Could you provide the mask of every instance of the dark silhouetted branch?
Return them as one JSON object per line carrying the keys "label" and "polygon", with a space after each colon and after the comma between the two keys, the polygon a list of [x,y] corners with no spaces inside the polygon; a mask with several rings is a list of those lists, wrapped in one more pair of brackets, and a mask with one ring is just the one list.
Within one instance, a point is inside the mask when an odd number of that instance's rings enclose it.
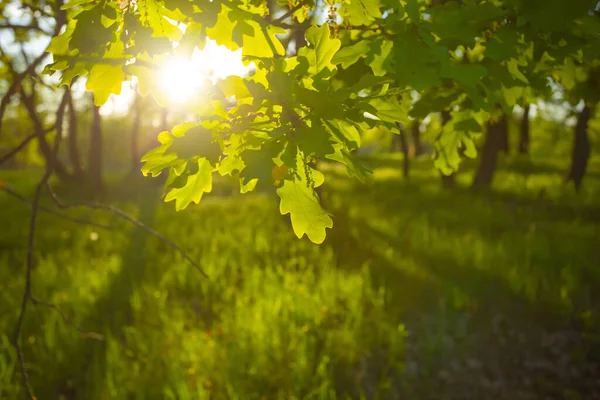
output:
{"label": "dark silhouetted branch", "polygon": [[24,71],[16,75],[12,83],[5,94],[0,101],[0,134],[2,131],[2,127],[3,117],[13,95],[19,91],[21,87],[23,80],[34,73],[36,69],[45,58],[47,55],[47,53],[43,53],[35,59],[33,61]]}
{"label": "dark silhouetted branch", "polygon": [[275,19],[271,22],[273,25],[277,25],[278,23],[282,23],[294,13],[301,8],[307,3],[304,2],[300,2],[300,3],[288,10],[286,13],[279,17]]}
{"label": "dark silhouetted branch", "polygon": [[[22,350],[20,344],[20,338],[24,319],[28,303],[32,298],[31,291],[31,277],[34,261],[33,253],[35,241],[36,228],[42,190],[47,183],[54,170],[54,159],[58,153],[61,136],[60,127],[54,139],[52,151],[53,155],[47,164],[44,174],[36,187],[33,199],[31,205],[32,209],[29,228],[27,251],[25,279],[25,285],[20,312],[13,339],[13,344],[16,350],[20,369],[24,385],[28,398],[32,400],[36,399],[30,386],[28,374],[26,369]],[[67,100],[66,92],[58,108],[64,110]],[[62,121],[56,121],[57,128],[62,126]],[[39,140],[43,139],[43,136],[38,133]],[[62,116],[63,112],[56,114]]]}
{"label": "dark silhouetted branch", "polygon": [[[34,133],[25,138],[24,140],[6,154],[4,156],[0,157],[0,165],[1,165],[9,160],[13,157],[26,146],[29,142],[37,137],[38,136]],[[53,131],[55,128],[54,124],[52,127],[45,129],[44,133],[46,134]]]}
{"label": "dark silhouetted branch", "polygon": [[[75,223],[83,225],[88,225],[96,227],[101,229],[108,230],[114,229],[110,226],[98,223],[84,219],[76,218],[63,214],[45,206],[39,205],[38,210]],[[10,195],[24,203],[32,207],[32,202],[27,199],[22,195],[16,191],[9,185],[4,182],[0,188],[1,189]]]}
{"label": "dark silhouetted branch", "polygon": [[142,223],[142,222],[130,216],[123,211],[113,206],[109,205],[94,203],[84,203],[64,204],[52,189],[50,185],[46,182],[46,187],[56,205],[62,209],[73,208],[78,207],[109,211],[114,214],[136,226],[138,228],[157,238],[175,250],[180,254],[198,270],[204,277],[208,278],[208,275],[204,271],[188,254],[172,241],[166,238],[156,231]]}
{"label": "dark silhouetted branch", "polygon": [[56,311],[66,323],[72,326],[83,335],[90,338],[100,341],[104,341],[104,336],[101,334],[96,332],[88,331],[84,329],[67,316],[59,307],[51,303],[41,301],[37,299],[30,295],[31,302],[35,305],[41,305],[52,309]]}
{"label": "dark silhouetted branch", "polygon": [[44,29],[39,26],[34,24],[26,25],[20,25],[16,24],[4,23],[5,24],[0,24],[0,29],[24,30],[30,30],[37,31],[43,33],[47,35],[51,35],[53,33],[45,31]]}

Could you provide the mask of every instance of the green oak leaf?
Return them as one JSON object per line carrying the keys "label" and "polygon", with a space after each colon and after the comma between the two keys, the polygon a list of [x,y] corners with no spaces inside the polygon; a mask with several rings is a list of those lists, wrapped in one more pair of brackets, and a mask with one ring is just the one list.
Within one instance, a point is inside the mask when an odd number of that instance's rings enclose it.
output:
{"label": "green oak leaf", "polygon": [[86,85],[86,89],[94,92],[94,103],[97,107],[103,105],[108,99],[111,94],[120,95],[122,83],[125,78],[125,75],[121,66],[110,65],[106,64],[95,64],[91,70]]}
{"label": "green oak leaf", "polygon": [[320,244],[325,240],[326,234],[326,228],[333,228],[333,221],[320,205],[318,198],[313,188],[309,187],[305,182],[285,180],[282,186],[277,189],[277,193],[281,200],[280,205],[280,212],[283,216],[289,212],[294,232],[298,238],[302,238],[306,234],[309,239],[314,243]]}
{"label": "green oak leaf", "polygon": [[334,64],[341,64],[344,69],[357,62],[361,58],[366,57],[371,45],[370,41],[362,40],[352,45],[341,48],[334,56],[331,61]]}
{"label": "green oak leaf", "polygon": [[381,4],[379,0],[346,0],[343,14],[347,14],[352,25],[366,25],[377,18],[381,18],[382,15],[380,11]]}
{"label": "green oak leaf", "polygon": [[174,188],[169,191],[165,197],[165,202],[169,202],[175,199],[175,207],[177,211],[183,210],[192,202],[199,204],[204,193],[208,193],[212,191],[212,179],[213,167],[209,161],[205,158],[201,158],[198,162],[198,171],[194,174],[187,177],[186,184],[180,188]]}
{"label": "green oak leaf", "polygon": [[334,152],[334,149],[329,140],[329,134],[322,125],[317,125],[317,126],[297,128],[296,132],[299,148],[307,155],[317,157],[323,157]]}
{"label": "green oak leaf", "polygon": [[306,33],[306,39],[309,45],[308,47],[303,47],[298,51],[298,55],[301,56],[306,57],[309,63],[308,74],[316,75],[324,69],[329,67],[332,69],[336,67],[331,61],[341,45],[340,39],[331,39],[328,24],[325,24],[320,27],[314,25],[309,28]]}
{"label": "green oak leaf", "polygon": [[405,101],[401,103],[394,98],[382,99],[384,98],[377,98],[370,101],[370,105],[375,108],[377,117],[384,121],[394,123],[399,122],[403,124],[409,124],[410,122],[408,115],[410,104]]}

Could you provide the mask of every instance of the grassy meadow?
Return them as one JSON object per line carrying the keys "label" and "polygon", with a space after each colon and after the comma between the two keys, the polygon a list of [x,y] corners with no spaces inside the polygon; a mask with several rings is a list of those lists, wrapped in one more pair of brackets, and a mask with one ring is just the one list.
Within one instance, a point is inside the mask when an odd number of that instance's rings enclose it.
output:
{"label": "grassy meadow", "polygon": [[[401,155],[377,154],[363,160],[373,171],[373,181],[362,183],[348,178],[343,170],[327,167],[323,200],[335,223],[322,246],[296,239],[286,217],[279,216],[277,200],[272,194],[231,195],[225,183],[199,205],[178,213],[160,200],[160,188],[146,181],[133,186],[111,185],[112,201],[186,250],[211,278],[205,279],[184,258],[162,242],[105,211],[73,210],[68,214],[111,225],[112,231],[77,224],[45,213],[41,214],[36,242],[32,292],[36,299],[57,305],[68,321],[58,312],[41,304],[28,309],[21,341],[30,378],[38,399],[303,399],[600,399],[598,360],[600,355],[600,161],[597,144],[581,194],[562,184],[570,152],[570,131],[557,138],[535,129],[531,158],[502,156],[492,193],[472,193],[468,188],[476,161],[465,162],[457,178],[458,188],[446,191],[427,157],[413,162],[410,180],[401,177]],[[24,392],[12,340],[22,298],[29,217],[29,207],[0,191],[0,399],[22,399]],[[31,198],[40,170],[0,171],[0,178]]]}

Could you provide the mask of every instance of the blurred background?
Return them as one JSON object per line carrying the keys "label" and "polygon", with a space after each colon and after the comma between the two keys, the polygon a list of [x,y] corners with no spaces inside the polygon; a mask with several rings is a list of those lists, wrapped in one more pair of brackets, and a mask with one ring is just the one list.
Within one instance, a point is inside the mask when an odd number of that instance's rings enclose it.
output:
{"label": "blurred background", "polygon": [[[164,82],[173,102],[162,109],[151,98],[139,96],[134,79],[102,107],[95,107],[82,77],[71,86],[64,119],[63,140],[51,184],[64,200],[98,201],[119,207],[183,248],[210,276],[208,280],[168,245],[107,211],[84,209],[68,210],[68,215],[109,225],[107,230],[41,213],[36,239],[32,291],[36,299],[53,304],[61,311],[39,304],[28,309],[21,339],[30,381],[39,399],[486,399],[600,399],[600,290],[600,115],[577,102],[567,102],[559,86],[546,98],[534,99],[501,118],[502,141],[490,179],[479,185],[472,182],[486,163],[483,158],[465,160],[456,174],[443,178],[433,164],[434,143],[449,117],[438,110],[404,128],[403,136],[380,128],[361,132],[362,147],[355,157],[373,176],[363,182],[348,178],[344,170],[324,162],[318,167],[327,175],[320,199],[335,222],[322,246],[295,238],[287,217],[280,216],[274,189],[241,196],[237,180],[220,178],[201,204],[179,212],[162,201],[162,179],[141,176],[141,155],[158,145],[157,134],[190,117],[187,99],[200,97],[218,78],[252,71],[241,63],[241,56],[211,42],[188,63],[174,62],[164,70]],[[0,195],[0,400],[25,397],[12,340],[22,300],[31,198],[49,157],[58,105],[65,89],[58,87],[56,77],[42,73],[52,57],[43,55],[56,23],[51,2],[0,1],[0,91],[5,109],[0,134]],[[587,136],[590,155],[586,170],[573,174],[575,136]],[[6,97],[15,76],[31,67],[35,72]],[[29,140],[15,155],[13,149],[41,129],[48,141]],[[52,209],[52,201],[45,193],[41,204]],[[485,133],[476,141],[481,150]]]}

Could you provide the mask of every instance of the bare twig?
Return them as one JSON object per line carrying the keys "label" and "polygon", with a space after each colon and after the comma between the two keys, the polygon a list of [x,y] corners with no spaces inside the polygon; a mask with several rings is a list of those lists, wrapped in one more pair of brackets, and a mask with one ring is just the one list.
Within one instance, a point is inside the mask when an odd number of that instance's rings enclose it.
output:
{"label": "bare twig", "polygon": [[[20,344],[20,338],[28,301],[32,299],[31,292],[31,274],[34,262],[33,253],[37,223],[37,219],[42,191],[53,172],[54,166],[53,157],[47,161],[45,173],[37,185],[32,202],[32,211],[30,221],[26,263],[25,284],[20,313],[14,335],[13,344],[16,350],[24,386],[29,400],[35,400],[25,365],[23,354]],[[60,128],[56,128],[59,130],[55,136],[53,147],[53,153],[55,157],[58,153],[61,135]],[[64,109],[67,102],[67,94],[65,93],[58,109]],[[62,121],[57,121],[57,127],[62,127]],[[63,116],[62,111],[56,115]],[[44,135],[38,135],[42,140]]]}
{"label": "bare twig", "polygon": [[0,101],[0,133],[2,132],[2,128],[3,116],[13,95],[19,91],[21,87],[21,84],[26,77],[34,73],[36,69],[46,57],[49,54],[45,52],[39,56],[22,72],[16,75],[13,81],[8,90],[5,94]]}
{"label": "bare twig", "polygon": [[[37,210],[45,212],[66,220],[71,221],[78,224],[94,226],[95,227],[106,230],[111,230],[114,229],[110,226],[98,223],[84,219],[75,218],[58,212],[50,208],[40,205],[39,205]],[[0,187],[2,190],[26,204],[32,206],[32,202],[28,200],[22,195],[16,191],[9,184],[3,183]]]}
{"label": "bare twig", "polygon": [[294,13],[305,5],[307,3],[303,1],[298,4],[287,11],[286,13],[279,17],[273,20],[271,23],[275,25],[282,23],[289,17],[293,15],[293,13]]}
{"label": "bare twig", "polygon": [[[56,61],[60,61],[79,62],[86,63],[101,64],[127,67],[135,65],[145,67],[151,69],[156,69],[161,68],[159,64],[133,58],[105,58],[97,56],[65,55],[53,55],[53,59]],[[129,62],[131,64],[126,64]]]}
{"label": "bare twig", "polygon": [[[2,132],[2,125],[4,114],[8,106],[13,95],[19,91],[23,80],[29,76],[34,74],[36,69],[45,59],[49,54],[46,50],[32,61],[24,71],[18,74],[15,73],[14,65],[8,64],[15,76],[8,90],[0,101],[0,135]],[[55,17],[47,13],[43,9],[32,4],[23,3],[22,6],[28,8],[34,12],[37,11],[46,16],[55,18],[56,22],[54,28],[54,32],[51,34],[53,38],[58,35],[66,22],[64,16],[64,11],[60,10],[60,5],[63,1],[57,1],[57,13]]]}
{"label": "bare twig", "polygon": [[[36,110],[36,108],[33,89],[29,96],[24,89],[20,91],[22,103],[25,107],[31,120],[32,120],[34,129],[39,141],[40,149],[46,159],[52,159],[52,161],[46,161],[53,163],[53,171],[61,180],[67,180],[72,178],[64,166],[52,153],[51,147],[45,139],[43,123]],[[65,106],[58,109],[55,124],[57,133],[62,132],[62,122],[64,115]],[[67,99],[70,95],[70,91],[66,88],[65,95]]]}
{"label": "bare twig", "polygon": [[38,25],[34,24],[26,25],[22,25],[7,23],[3,23],[5,24],[0,24],[0,29],[24,30],[31,30],[38,31],[47,35],[51,35],[52,33],[46,31]]}
{"label": "bare twig", "polygon": [[[6,162],[13,157],[20,151],[32,140],[37,137],[37,133],[33,133],[25,138],[24,140],[6,154],[4,156],[0,157],[0,165],[1,165]],[[45,129],[44,133],[46,134],[53,131],[55,129],[55,125],[52,126],[52,127]]]}
{"label": "bare twig", "polygon": [[81,203],[67,204],[63,203],[46,181],[45,185],[53,200],[59,208],[64,209],[78,207],[109,211],[114,214],[136,226],[138,228],[157,238],[175,250],[185,258],[189,262],[206,278],[208,278],[208,276],[200,266],[182,249],[172,241],[166,238],[156,231],[142,223],[142,222],[130,216],[123,211],[113,206],[109,205],[94,203]]}
{"label": "bare twig", "polygon": [[51,303],[41,301],[37,299],[30,295],[30,299],[33,304],[37,306],[37,305],[41,305],[52,309],[56,311],[62,318],[66,323],[72,326],[86,337],[88,337],[100,341],[104,341],[104,336],[101,334],[96,332],[88,331],[84,329],[67,316],[59,307]]}

